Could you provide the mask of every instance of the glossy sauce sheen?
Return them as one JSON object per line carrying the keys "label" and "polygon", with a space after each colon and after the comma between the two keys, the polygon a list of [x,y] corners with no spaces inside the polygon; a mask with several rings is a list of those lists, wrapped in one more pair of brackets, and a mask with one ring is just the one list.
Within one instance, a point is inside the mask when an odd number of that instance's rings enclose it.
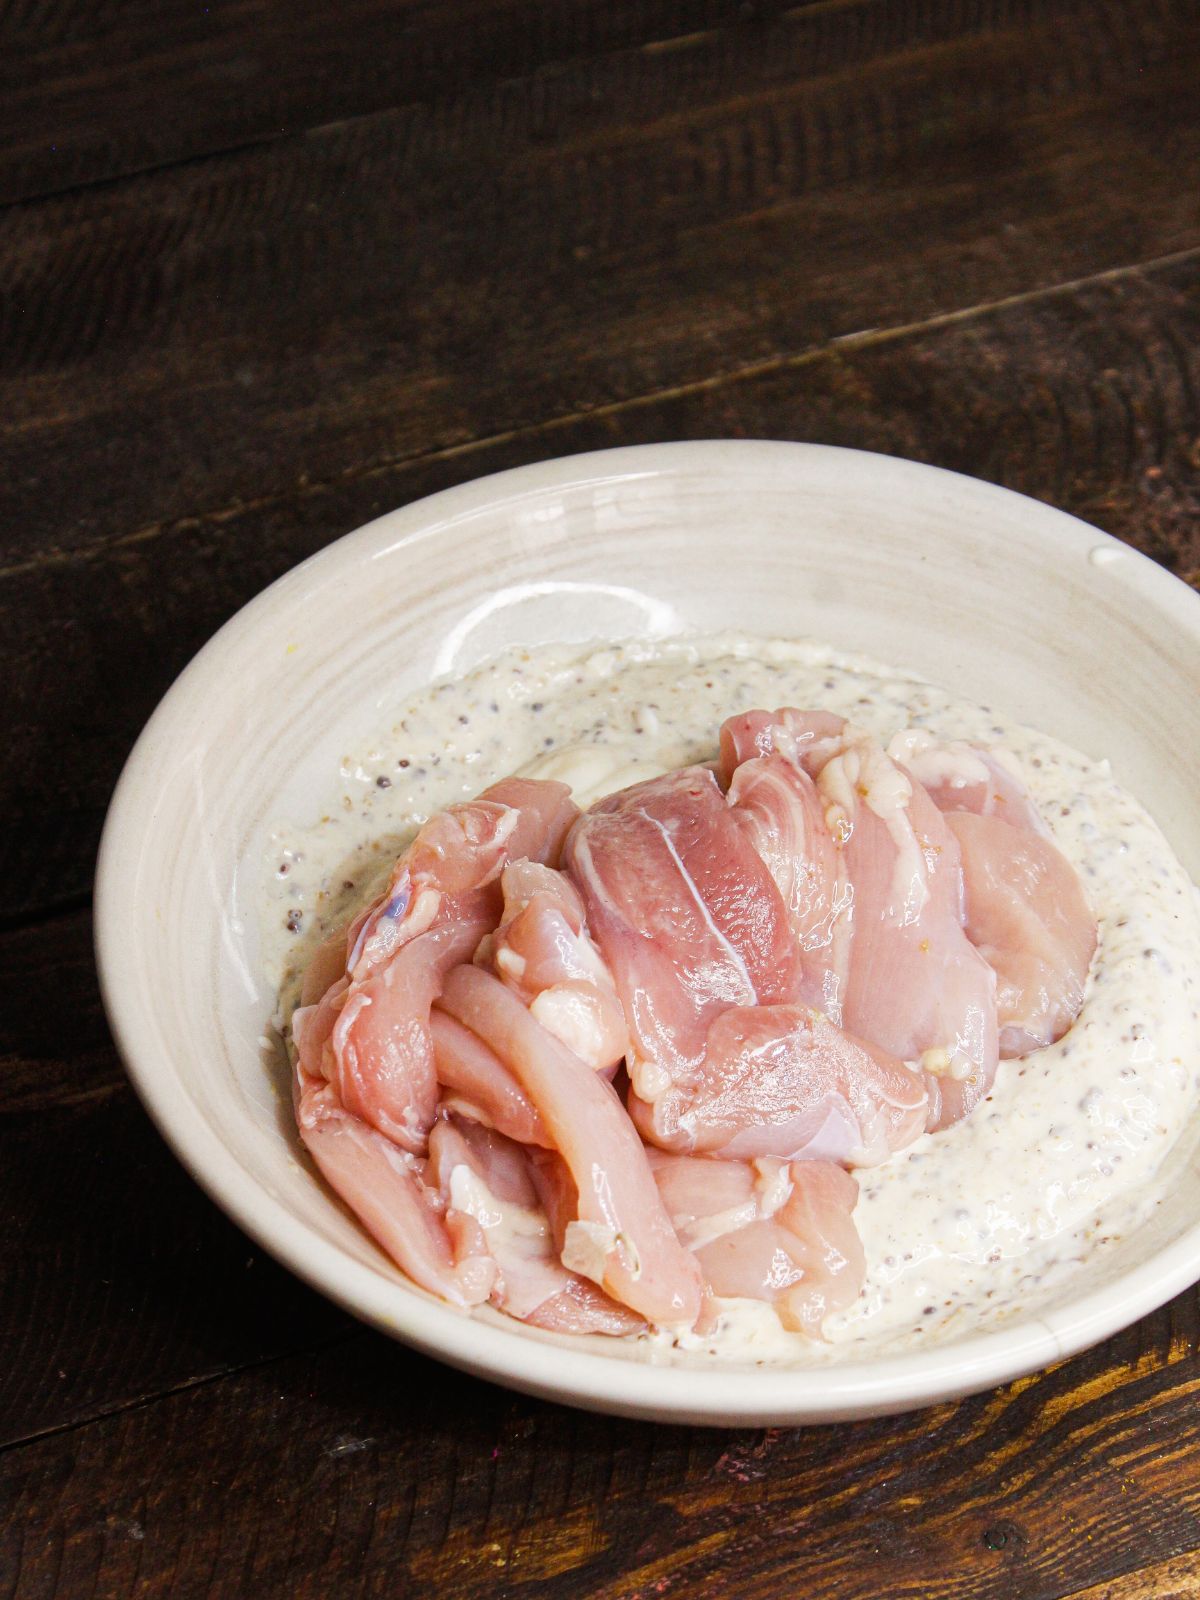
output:
{"label": "glossy sauce sheen", "polygon": [[[724,635],[709,640],[511,651],[462,678],[414,694],[395,721],[331,775],[329,808],[314,825],[277,827],[264,865],[263,950],[286,1026],[305,961],[321,937],[367,898],[417,826],[435,812],[512,772],[565,780],[581,805],[645,777],[715,756],[717,729],[735,711],[792,704],[837,712],[886,740],[906,725],[999,748],[1013,758],[1061,848],[1079,872],[1099,927],[1099,942],[1080,1019],[1058,1044],[1002,1064],[992,1092],[963,1123],[915,1143],[881,1167],[861,1170],[855,1219],[866,1250],[869,1276],[856,1306],[826,1322],[827,1346],[782,1330],[768,1306],[728,1301],[715,1333],[685,1343],[733,1359],[820,1361],[874,1347],[896,1348],[989,1328],[1058,1294],[1082,1259],[1125,1236],[1151,1215],[1163,1192],[1159,1168],[1200,1104],[1200,903],[1188,876],[1145,811],[1097,761],[912,677],[821,646]],[[645,1339],[648,1354],[663,1355],[666,1335]]]}

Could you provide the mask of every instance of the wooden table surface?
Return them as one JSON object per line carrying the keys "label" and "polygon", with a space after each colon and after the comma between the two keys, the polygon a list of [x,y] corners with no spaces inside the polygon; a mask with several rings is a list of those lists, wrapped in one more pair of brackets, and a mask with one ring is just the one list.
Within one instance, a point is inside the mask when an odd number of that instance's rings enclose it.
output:
{"label": "wooden table surface", "polygon": [[90,947],[89,890],[104,806],[137,730],[180,667],[234,609],[299,559],[386,509],[485,472],[553,455],[647,440],[738,435],[818,440],[903,454],[999,482],[1081,514],[1200,586],[1200,7],[1195,0],[815,0],[786,7],[724,0],[341,0],[0,0],[0,859],[0,1596],[526,1597],[1109,1600],[1200,1595],[1200,1301],[1193,1290],[1091,1353],[997,1391],[902,1418],[820,1429],[717,1432],[591,1417],[466,1379],[361,1328],[264,1258],[202,1195],[167,1152],[124,1080],[101,1013]]}

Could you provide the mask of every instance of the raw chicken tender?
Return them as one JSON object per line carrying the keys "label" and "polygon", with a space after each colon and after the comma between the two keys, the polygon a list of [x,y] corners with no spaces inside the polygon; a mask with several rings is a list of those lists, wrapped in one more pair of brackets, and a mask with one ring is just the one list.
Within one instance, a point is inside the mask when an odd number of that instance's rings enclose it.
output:
{"label": "raw chicken tender", "polygon": [[298,1070],[294,1108],[302,1139],[328,1184],[338,1193],[380,1245],[416,1284],[462,1308],[487,1300],[497,1276],[495,1262],[483,1255],[459,1257],[443,1220],[441,1198],[424,1182],[424,1163],[342,1108],[331,1085]]}
{"label": "raw chicken tender", "polygon": [[644,1327],[642,1319],[610,1299],[595,1284],[562,1266],[549,1224],[532,1181],[526,1153],[519,1144],[465,1121],[449,1118],[436,1123],[430,1137],[430,1175],[444,1199],[450,1226],[462,1258],[480,1257],[495,1263],[496,1272],[490,1290],[491,1301],[509,1314],[532,1325],[563,1332],[629,1333]]}
{"label": "raw chicken tender", "polygon": [[636,1098],[630,1107],[644,1135],[665,1148],[751,1158],[772,1155],[791,1159],[830,1160],[856,1166],[875,1165],[925,1132],[930,1106],[929,1092],[922,1076],[875,1047],[844,1032],[819,1013],[801,1005],[729,1008],[709,1028],[704,1076],[689,1096],[666,1096],[653,1122]]}
{"label": "raw chicken tender", "polygon": [[709,1296],[759,1299],[772,1304],[783,1326],[819,1339],[826,1316],[853,1303],[860,1291],[867,1271],[862,1246],[852,1219],[858,1184],[840,1165],[821,1161],[788,1163],[766,1157],[753,1163],[656,1154],[652,1157],[655,1177],[680,1237],[690,1245],[699,1262]]}
{"label": "raw chicken tender", "polygon": [[965,879],[967,933],[996,973],[1001,1055],[1018,1056],[1058,1040],[1071,1025],[1083,1004],[1084,988],[1097,941],[1096,927],[1074,871],[1051,841],[997,818],[952,812],[946,819],[961,847]]}
{"label": "raw chicken tender", "polygon": [[849,963],[853,893],[842,852],[828,829],[820,796],[808,775],[797,764],[774,752],[737,760],[738,736],[728,723],[722,731],[722,771],[727,773],[728,800],[752,845],[768,869],[782,897],[801,956],[801,974],[795,997],[825,1012],[835,1024],[840,1024]]}
{"label": "raw chicken tender", "polygon": [[[690,769],[625,790],[586,813],[569,836],[563,858],[583,892],[589,921],[612,968],[639,1048],[629,1059],[632,1114],[644,1138],[667,1149],[815,1157],[859,1164],[880,1159],[926,1130],[930,1097],[920,1077],[888,1054],[843,1033],[820,1012],[775,996],[801,995],[806,954],[780,890],[781,867],[770,873],[753,843],[767,831],[765,804],[748,828],[733,788],[725,799],[706,769]],[[770,755],[750,761],[761,798],[764,771],[787,763]],[[794,792],[815,788],[796,770]],[[820,818],[810,815],[808,833],[819,837]],[[747,886],[757,899],[754,913],[744,905]],[[830,859],[831,882],[842,869]],[[790,838],[803,843],[804,827]]]}
{"label": "raw chicken tender", "polygon": [[509,777],[493,786],[476,800],[452,806],[426,823],[397,862],[387,891],[349,930],[347,969],[356,980],[387,959],[402,945],[435,923],[483,921],[488,931],[495,926],[501,902],[499,879],[506,864],[513,860],[557,861],[565,835],[578,815],[566,784]]}
{"label": "raw chicken tender", "polygon": [[626,1061],[634,1088],[651,1103],[669,1086],[693,1083],[702,1070],[708,1025],[728,1006],[785,1001],[798,997],[801,960],[778,889],[731,812],[711,770],[695,766],[633,786],[593,806],[570,831],[563,861],[583,898],[588,925],[611,972],[629,1024],[632,1048]]}
{"label": "raw chicken tender", "polygon": [[800,954],[778,889],[728,805],[711,770],[690,767],[620,792],[587,811],[568,837],[563,860],[583,898],[588,925],[611,972],[629,1023],[631,1043],[626,1065],[637,1097],[652,1109],[663,1105],[664,1126],[675,1118],[670,1106],[704,1079],[708,1027],[729,1007],[781,1002],[797,997],[800,983]]}
{"label": "raw chicken tender", "polygon": [[512,1073],[484,1041],[434,1005],[430,1017],[436,1074],[442,1091],[441,1106],[523,1144],[551,1148],[550,1137],[538,1112]]}
{"label": "raw chicken tender", "polygon": [[930,1126],[942,1128],[964,1116],[991,1086],[998,1058],[994,973],[965,934],[961,860],[956,840],[922,786],[903,771],[868,733],[826,713],[784,709],[756,726],[755,743],[790,759],[811,777],[823,803],[826,827],[841,848],[853,895],[852,928],[842,1019],[846,1030],[900,1059],[919,1063],[936,1081],[936,1104]]}
{"label": "raw chicken tender", "polygon": [[942,744],[923,731],[909,730],[893,739],[891,749],[904,758],[943,812],[960,848],[964,875],[966,932],[996,973],[1000,1054],[1011,1058],[1049,1044],[1064,1034],[1081,1009],[1087,975],[1097,942],[1097,929],[1077,874],[1053,842],[1045,822],[1021,780],[1005,768],[996,754],[959,741]]}
{"label": "raw chicken tender", "polygon": [[474,966],[460,966],[448,976],[440,1006],[465,1026],[488,1040],[537,1108],[579,1191],[577,1220],[568,1228],[564,1263],[602,1286],[614,1297],[659,1326],[691,1326],[699,1310],[700,1282],[696,1262],[680,1245],[658,1199],[644,1149],[625,1110],[609,1083],[542,1027],[512,993],[493,976]]}
{"label": "raw chicken tender", "polygon": [[920,783],[941,812],[968,812],[978,816],[995,816],[1013,826],[1049,838],[1049,830],[1020,776],[1006,767],[999,754],[961,740],[940,741],[925,729],[904,729],[889,742],[888,754]]}
{"label": "raw chicken tender", "polygon": [[[476,801],[451,808],[426,824],[398,861],[386,894],[347,931],[344,969],[316,1005],[296,1011],[292,1028],[303,1072],[330,1081],[343,1108],[412,1153],[420,1153],[436,1113],[438,1090],[428,1012],[448,969],[471,957],[481,938],[495,926],[502,902],[499,879],[513,849],[544,860],[556,859],[565,832],[577,814],[565,785],[512,779],[495,786]],[[334,970],[332,941],[318,953],[321,978]]]}
{"label": "raw chicken tender", "polygon": [[[429,1010],[448,968],[468,958],[500,912],[499,877],[512,846],[542,857],[556,858],[564,832],[576,814],[565,785],[508,780],[467,805],[452,808],[426,825],[398,862],[386,894],[339,938],[329,940],[318,952],[306,985],[308,1003],[293,1015],[296,1114],[301,1137],[328,1181],[414,1281],[461,1306],[486,1300],[494,1274],[485,1260],[456,1261],[437,1196],[425,1182],[423,1154],[437,1111],[439,1094]],[[322,981],[329,985],[315,1001],[311,994]]]}
{"label": "raw chicken tender", "polygon": [[584,1061],[598,1070],[611,1071],[625,1056],[629,1047],[628,1031],[612,978],[585,927],[583,903],[567,876],[539,863],[524,860],[507,864],[501,878],[504,906],[500,927],[482,942],[475,962],[489,967],[528,1005],[534,1017]]}

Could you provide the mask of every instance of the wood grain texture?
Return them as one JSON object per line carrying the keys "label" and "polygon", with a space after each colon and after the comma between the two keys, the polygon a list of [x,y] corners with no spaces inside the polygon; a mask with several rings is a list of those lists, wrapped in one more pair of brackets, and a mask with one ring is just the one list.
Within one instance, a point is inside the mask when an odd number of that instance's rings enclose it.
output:
{"label": "wood grain texture", "polygon": [[[0,1131],[11,1116],[102,1098],[124,1082],[104,1018],[92,948],[91,916],[84,910],[0,930]],[[49,1027],[48,1021],[61,1019],[65,1025]]]}
{"label": "wood grain texture", "polygon": [[1200,186],[1180,184],[1180,171],[1200,170],[1200,14],[1189,0],[1159,0],[1134,14],[1105,0],[1005,0],[967,13],[997,15],[1005,26],[955,35],[960,0],[898,8],[909,29],[866,25],[886,9],[862,1],[794,22],[706,35],[687,51],[619,53],[545,79],[533,77],[0,214],[0,573],[113,545],[131,552],[158,528],[198,515],[221,517],[268,497],[810,352],[855,332],[904,324],[1200,246]]}
{"label": "wood grain texture", "polygon": [[175,0],[139,0],[119,7],[99,0],[64,7],[53,0],[10,0],[0,8],[0,203],[114,177],[453,92],[472,83],[558,70],[565,61],[618,48],[667,44],[674,38],[747,18],[737,0],[638,0],[618,6],[595,0],[548,6],[524,0],[476,0],[451,7],[422,0],[353,0],[295,7],[276,0],[213,0],[202,6]]}
{"label": "wood grain texture", "polygon": [[91,915],[85,910],[0,932],[0,1340],[0,1449],[18,1440],[288,1351],[342,1335],[351,1323],[264,1256],[204,1196],[171,1155],[134,1099],[104,1021],[92,953]]}
{"label": "wood grain texture", "polygon": [[54,1113],[9,1115],[0,1124],[0,1327],[5,1357],[0,1366],[0,1447],[119,1407],[344,1334],[349,1320],[262,1254],[209,1202],[160,1140],[127,1085]]}
{"label": "wood grain texture", "polygon": [[174,675],[230,612],[300,558],[386,509],[476,475],[551,455],[656,439],[731,436],[789,437],[875,449],[966,471],[1051,501],[1107,528],[1183,575],[1200,568],[1200,261],[1199,257],[1066,290],[1025,297],[984,314],[847,340],[811,357],[777,358],[732,379],[704,380],[673,392],[522,430],[480,444],[329,479],[216,516],[179,520],[148,537],[82,558],[36,564],[0,579],[0,624],[7,638],[8,696],[0,711],[12,764],[0,773],[0,802],[21,824],[0,835],[0,912],[12,915],[86,892],[90,861],[111,787],[131,741]]}
{"label": "wood grain texture", "polygon": [[134,1099],[104,1021],[92,953],[91,918],[85,910],[0,932],[0,1342],[0,1446],[245,1365],[345,1334],[350,1321],[261,1254],[203,1195],[171,1155]]}
{"label": "wood grain texture", "polygon": [[1193,1600],[1200,1592],[1200,1551],[1192,1550],[1180,1556],[1124,1575],[1112,1581],[1104,1581],[1072,1596],[1067,1600]]}
{"label": "wood grain texture", "polygon": [[798,1593],[811,1600],[926,1600],[939,1595],[1046,1600],[1118,1580],[1141,1564],[1151,1527],[1155,1562],[1192,1555],[1198,1542],[1200,1425],[1197,1298],[1190,1295],[1096,1352],[988,1395],[906,1417],[824,1429],[724,1433],[654,1426],[572,1413],[446,1373],[374,1334],[169,1396],[0,1456],[0,1503],[7,1532],[0,1556],[13,1595],[258,1594],[269,1596],[537,1596],[541,1600],[630,1600],[727,1594],[757,1600]]}

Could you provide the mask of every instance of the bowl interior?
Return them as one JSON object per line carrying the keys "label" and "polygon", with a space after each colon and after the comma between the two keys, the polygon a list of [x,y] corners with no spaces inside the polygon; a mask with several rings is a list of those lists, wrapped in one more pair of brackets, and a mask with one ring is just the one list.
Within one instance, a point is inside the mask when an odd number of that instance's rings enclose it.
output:
{"label": "bowl interior", "polygon": [[270,1251],[360,1315],[449,1360],[529,1389],[613,1410],[714,1421],[803,1420],[880,1412],[982,1387],[1099,1338],[1200,1276],[1200,1178],[1183,1129],[1173,1198],[1143,1231],[1078,1274],[1064,1297],[999,1331],[928,1351],[788,1372],[653,1370],[606,1344],[535,1340],[486,1315],[466,1319],[407,1285],[315,1178],[293,1132],[286,1084],[261,1041],[276,999],[260,973],[256,904],[266,830],[281,819],[310,822],[336,787],[339,758],[413,686],[473,665],[507,645],[724,630],[821,639],[912,669],[965,696],[986,701],[1112,764],[1116,774],[1152,812],[1193,876],[1200,876],[1200,811],[1194,800],[1200,744],[1200,600],[1146,560],[1075,519],[985,484],[909,463],[819,446],[731,442],[644,447],[553,462],[471,484],[385,517],[298,567],[232,620],[183,675],[150,723],[125,772],[106,828],[97,893],[98,943],[106,1000],[135,1085],[182,1159],[225,1208]]}

